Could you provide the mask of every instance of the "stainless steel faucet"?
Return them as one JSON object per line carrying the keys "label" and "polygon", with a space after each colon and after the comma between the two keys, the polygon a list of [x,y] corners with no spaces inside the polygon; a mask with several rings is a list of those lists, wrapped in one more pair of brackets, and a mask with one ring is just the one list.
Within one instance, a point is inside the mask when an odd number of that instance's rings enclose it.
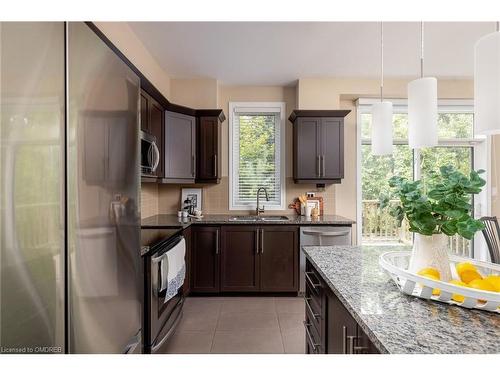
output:
{"label": "stainless steel faucet", "polygon": [[256,215],[259,216],[262,212],[263,214],[265,209],[264,204],[261,209],[260,206],[260,193],[262,189],[265,193],[266,202],[267,201],[269,201],[268,193],[266,188],[264,187],[259,187],[257,191],[257,202]]}

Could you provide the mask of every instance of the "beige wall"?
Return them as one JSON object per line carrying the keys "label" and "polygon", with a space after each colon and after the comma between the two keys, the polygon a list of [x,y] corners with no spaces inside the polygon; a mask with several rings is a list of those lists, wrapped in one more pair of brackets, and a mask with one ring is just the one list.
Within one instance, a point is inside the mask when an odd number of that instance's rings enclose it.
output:
{"label": "beige wall", "polygon": [[127,58],[141,71],[166,98],[170,98],[170,78],[154,58],[145,47],[130,27],[126,22],[93,22]]}
{"label": "beige wall", "polygon": [[218,82],[214,79],[171,79],[171,100],[173,103],[198,109],[213,109],[218,108],[218,102],[217,98],[218,92]]}

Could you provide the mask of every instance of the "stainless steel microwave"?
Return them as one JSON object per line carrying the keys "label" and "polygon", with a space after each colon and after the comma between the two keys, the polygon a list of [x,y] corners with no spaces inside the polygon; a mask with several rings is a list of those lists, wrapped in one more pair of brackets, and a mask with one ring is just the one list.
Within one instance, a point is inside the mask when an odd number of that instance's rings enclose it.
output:
{"label": "stainless steel microwave", "polygon": [[140,132],[141,138],[141,174],[145,176],[157,176],[157,169],[160,162],[160,153],[158,148],[157,143],[156,137],[148,133],[142,131]]}

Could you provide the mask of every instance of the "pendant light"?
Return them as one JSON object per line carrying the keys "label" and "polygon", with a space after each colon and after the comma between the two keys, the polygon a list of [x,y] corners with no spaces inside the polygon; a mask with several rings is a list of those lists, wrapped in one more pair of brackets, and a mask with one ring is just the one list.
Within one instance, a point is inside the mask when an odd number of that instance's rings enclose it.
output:
{"label": "pendant light", "polygon": [[438,138],[437,133],[437,79],[433,77],[424,77],[424,27],[422,21],[420,25],[421,37],[421,51],[420,68],[421,78],[411,81],[408,85],[408,114],[409,132],[408,136],[409,142],[409,147],[413,149],[425,147],[432,147],[437,145]]}
{"label": "pendant light", "polygon": [[392,103],[388,101],[384,101],[383,94],[384,77],[383,64],[384,57],[383,50],[384,49],[383,42],[383,24],[381,21],[380,30],[381,33],[380,38],[380,49],[381,53],[380,70],[381,74],[380,89],[380,101],[372,105],[372,123],[371,128],[372,150],[372,155],[390,155],[393,151],[393,131],[392,127],[393,107]]}
{"label": "pendant light", "polygon": [[475,46],[474,94],[475,126],[475,133],[484,135],[500,133],[500,35],[498,21],[495,32],[486,35],[479,39]]}

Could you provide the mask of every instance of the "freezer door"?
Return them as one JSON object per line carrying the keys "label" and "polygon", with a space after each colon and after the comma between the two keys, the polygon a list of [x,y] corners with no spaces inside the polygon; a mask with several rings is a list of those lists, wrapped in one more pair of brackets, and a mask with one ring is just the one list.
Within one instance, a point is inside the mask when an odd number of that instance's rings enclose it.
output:
{"label": "freezer door", "polygon": [[2,353],[64,353],[64,211],[64,122],[65,118],[64,73],[64,22],[6,22],[0,24],[0,289],[0,348]]}
{"label": "freezer door", "polygon": [[133,351],[130,346],[141,327],[142,273],[140,255],[139,168],[139,79],[121,59],[84,23],[69,23],[67,27],[68,101],[68,253],[69,353],[124,353]]}

